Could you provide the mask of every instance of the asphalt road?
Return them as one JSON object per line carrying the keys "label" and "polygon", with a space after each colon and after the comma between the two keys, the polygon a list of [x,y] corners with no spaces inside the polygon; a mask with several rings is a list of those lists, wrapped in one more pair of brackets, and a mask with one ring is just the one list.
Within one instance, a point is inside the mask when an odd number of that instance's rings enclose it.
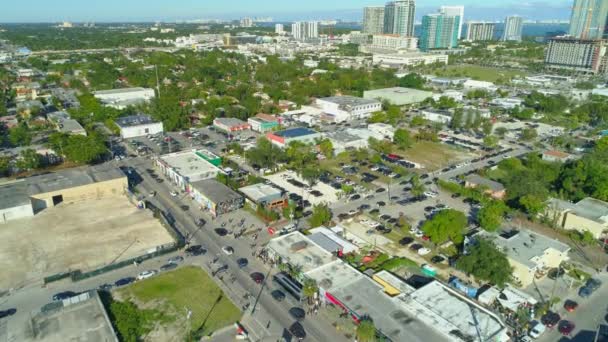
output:
{"label": "asphalt road", "polygon": [[[255,312],[251,315],[252,304],[243,319],[243,323],[257,339],[268,338],[276,340],[295,322],[287,311],[297,304],[291,301],[276,302],[269,293],[276,288],[270,279],[277,270],[271,269],[256,258],[252,258],[252,244],[257,242],[257,249],[269,239],[264,228],[255,242],[250,237],[243,237],[236,239],[230,235],[221,237],[213,231],[226,222],[226,229],[236,231],[235,223],[245,219],[244,227],[266,228],[257,219],[242,210],[214,220],[204,213],[197,209],[193,201],[187,196],[182,194],[176,198],[172,197],[169,193],[173,190],[166,180],[161,183],[157,183],[147,174],[146,169],[154,169],[149,159],[138,158],[124,160],[125,164],[136,169],[138,173],[145,181],[137,187],[141,194],[147,194],[154,190],[158,194],[152,199],[171,212],[178,223],[178,227],[186,237],[194,232],[192,244],[202,244],[208,251],[208,258],[219,257],[217,265],[228,265],[229,270],[224,276],[220,284],[238,302],[247,293],[255,297],[260,294]],[[344,337],[336,332],[334,327],[327,322],[310,317],[302,323],[308,336],[306,340],[317,341],[344,341]],[[251,272],[258,272],[268,275],[263,292],[260,284],[256,284],[250,277]],[[239,269],[236,262],[237,258],[248,258],[249,264],[243,270]],[[229,256],[221,251],[222,246],[232,246],[235,254]],[[208,222],[201,230],[194,223],[197,218],[203,218]],[[191,208],[184,212],[180,207],[182,205],[187,205]]]}

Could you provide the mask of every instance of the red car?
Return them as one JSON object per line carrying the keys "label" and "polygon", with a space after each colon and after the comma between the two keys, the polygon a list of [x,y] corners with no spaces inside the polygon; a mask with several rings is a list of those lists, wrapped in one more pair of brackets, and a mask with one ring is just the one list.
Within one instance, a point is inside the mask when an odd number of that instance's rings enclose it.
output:
{"label": "red car", "polygon": [[430,239],[430,237],[425,235],[423,235],[422,239],[425,241],[429,241]]}
{"label": "red car", "polygon": [[570,321],[565,320],[560,322],[558,329],[561,334],[565,336],[569,336],[575,328],[575,324],[574,323]]}
{"label": "red car", "polygon": [[577,309],[578,305],[578,303],[574,301],[570,300],[566,300],[564,304],[564,309],[569,312],[573,312]]}

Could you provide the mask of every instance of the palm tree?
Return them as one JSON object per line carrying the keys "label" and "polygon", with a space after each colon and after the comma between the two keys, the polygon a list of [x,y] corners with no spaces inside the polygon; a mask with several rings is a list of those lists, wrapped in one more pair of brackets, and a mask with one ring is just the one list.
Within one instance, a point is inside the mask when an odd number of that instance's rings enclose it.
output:
{"label": "palm tree", "polygon": [[370,317],[366,316],[360,320],[359,324],[356,329],[357,342],[376,342],[376,329],[374,324]]}
{"label": "palm tree", "polygon": [[302,292],[303,296],[307,298],[309,304],[311,303],[311,299],[314,298],[315,295],[318,291],[318,287],[316,281],[312,279],[308,278],[304,281]]}

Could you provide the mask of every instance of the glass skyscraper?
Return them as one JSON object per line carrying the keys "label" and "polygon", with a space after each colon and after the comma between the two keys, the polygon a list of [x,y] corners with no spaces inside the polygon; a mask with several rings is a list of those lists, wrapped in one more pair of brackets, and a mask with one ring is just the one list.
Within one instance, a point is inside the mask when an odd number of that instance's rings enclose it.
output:
{"label": "glass skyscraper", "polygon": [[608,0],[575,0],[571,16],[569,33],[572,37],[580,39],[597,39],[608,38],[608,32],[606,32],[608,16]]}
{"label": "glass skyscraper", "polygon": [[397,1],[388,2],[385,7],[384,22],[384,32],[388,34],[397,34],[403,36],[414,36],[415,6],[415,0],[401,0]]}
{"label": "glass skyscraper", "polygon": [[436,13],[423,16],[422,21],[422,29],[420,43],[420,49],[424,51],[431,49],[445,49],[456,48],[458,45],[458,32],[460,24],[460,17]]}

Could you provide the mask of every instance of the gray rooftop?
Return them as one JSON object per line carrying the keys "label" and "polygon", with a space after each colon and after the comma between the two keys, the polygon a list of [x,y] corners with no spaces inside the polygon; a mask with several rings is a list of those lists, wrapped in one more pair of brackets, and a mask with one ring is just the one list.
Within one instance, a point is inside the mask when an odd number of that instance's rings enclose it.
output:
{"label": "gray rooftop", "polygon": [[330,132],[326,133],[326,137],[333,140],[344,143],[354,142],[359,140],[364,139],[364,137],[358,136],[350,133],[346,131],[333,131],[335,132]]}
{"label": "gray rooftop", "polygon": [[248,123],[236,118],[216,118],[214,121],[226,126],[236,126],[245,125]]}
{"label": "gray rooftop", "polygon": [[367,99],[358,97],[350,96],[335,96],[333,97],[329,97],[321,98],[320,100],[331,102],[337,104],[341,107],[347,108],[349,109],[356,106],[376,104],[379,104],[380,102],[374,99]]}
{"label": "gray rooftop", "polygon": [[416,89],[400,87],[393,87],[391,88],[386,88],[367,91],[364,92],[364,98],[371,99],[387,99],[392,103],[400,106],[424,101],[427,98],[432,97],[433,93],[429,91],[425,91]]}
{"label": "gray rooftop", "polygon": [[555,208],[562,211],[569,211],[578,216],[603,224],[608,223],[608,203],[589,197],[588,197],[575,204],[567,201],[556,199],[551,199],[549,206],[551,208]]}
{"label": "gray rooftop", "polygon": [[319,246],[327,251],[331,253],[334,253],[340,250],[342,246],[333,240],[331,239],[326,235],[320,232],[319,232],[309,235],[308,237]]}
{"label": "gray rooftop", "polygon": [[495,191],[502,191],[506,188],[500,183],[480,176],[476,174],[471,174],[465,178],[466,182],[468,182],[475,185],[476,186],[485,186],[489,188],[490,190]]}
{"label": "gray rooftop", "polygon": [[191,151],[182,151],[161,156],[160,159],[168,166],[172,168],[183,177],[187,178],[193,181],[199,180],[201,176],[208,179],[208,175],[216,176],[212,173],[217,173],[221,170],[203,158],[202,155],[199,155],[197,150],[193,150]]}
{"label": "gray rooftop", "polygon": [[126,177],[126,175],[119,169],[115,167],[106,165],[99,165],[97,166],[85,167],[62,170],[57,172],[43,174],[0,184],[0,209],[11,208],[20,205],[24,205],[30,203],[29,197],[40,194],[81,186]]}
{"label": "gray rooftop", "polygon": [[214,179],[207,179],[192,183],[193,188],[194,188],[206,197],[211,201],[215,203],[221,203],[239,199],[243,197],[234,191],[230,188]]}
{"label": "gray rooftop", "polygon": [[336,257],[313,242],[301,233],[297,231],[271,240],[268,244],[267,247],[279,255],[287,262],[293,265],[297,265],[301,266],[304,273],[316,269],[333,261]]}
{"label": "gray rooftop", "polygon": [[518,231],[513,228],[503,229],[502,234],[495,234],[484,232],[479,233],[480,236],[492,239],[498,248],[506,253],[509,258],[529,267],[530,268],[535,268],[539,265],[537,259],[543,256],[547,250],[552,249],[562,253],[566,253],[570,250],[569,246],[561,242],[525,229]]}
{"label": "gray rooftop", "polygon": [[128,127],[144,125],[149,124],[155,123],[157,122],[153,120],[150,115],[142,114],[137,114],[139,115],[134,115],[122,117],[115,120],[115,122],[118,126],[122,128],[124,127]]}
{"label": "gray rooftop", "polygon": [[59,131],[66,133],[75,133],[86,132],[84,128],[81,126],[79,122],[73,119],[62,119],[57,122],[57,123],[59,127]]}
{"label": "gray rooftop", "polygon": [[258,201],[264,200],[268,198],[281,198],[282,194],[282,191],[270,185],[262,183],[258,183],[260,184],[255,184],[248,186],[240,188],[239,191],[249,198],[255,202],[260,202]]}
{"label": "gray rooftop", "polygon": [[103,95],[120,94],[133,92],[137,92],[146,90],[146,88],[138,87],[134,87],[132,88],[128,88],[114,89],[106,90],[94,91],[93,94],[96,95]]}
{"label": "gray rooftop", "polygon": [[88,341],[111,342],[118,342],[117,338],[105,309],[96,291],[91,291],[65,301],[52,303],[49,309],[38,314],[32,318],[29,326],[34,341]]}

